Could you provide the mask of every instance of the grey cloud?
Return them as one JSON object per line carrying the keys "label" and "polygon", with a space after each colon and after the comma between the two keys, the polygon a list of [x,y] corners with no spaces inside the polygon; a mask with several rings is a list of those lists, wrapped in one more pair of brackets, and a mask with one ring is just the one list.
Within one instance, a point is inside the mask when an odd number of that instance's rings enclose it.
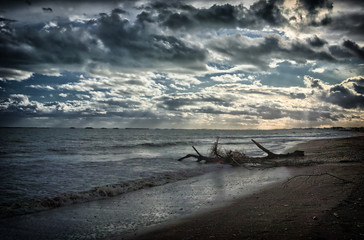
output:
{"label": "grey cloud", "polygon": [[[307,60],[320,60],[332,62],[336,61],[336,59],[326,51],[316,51],[310,48],[310,46],[302,42],[296,41],[292,41],[290,42],[277,35],[269,35],[262,39],[258,39],[253,42],[244,36],[238,35],[233,35],[235,36],[222,37],[216,40],[211,41],[209,45],[212,49],[219,53],[228,57],[233,61],[248,64],[253,64],[263,69],[267,69],[272,58],[285,59],[293,60],[302,63],[306,63]],[[285,44],[281,44],[282,41]]]}
{"label": "grey cloud", "polygon": [[112,49],[113,54],[104,57],[111,58],[109,62],[133,67],[144,66],[149,67],[158,66],[160,60],[164,65],[175,64],[190,68],[204,68],[204,62],[207,57],[207,51],[196,46],[189,45],[173,36],[166,36],[147,32],[149,31],[145,27],[137,22],[133,24],[126,20],[121,18],[117,13],[114,12],[109,15],[103,16],[99,19],[99,24],[93,32],[105,45],[107,48]]}
{"label": "grey cloud", "polygon": [[227,107],[231,106],[232,104],[231,102],[233,99],[216,96],[214,96],[207,94],[183,94],[181,95],[167,96],[160,98],[156,99],[159,101],[158,106],[158,107],[174,111],[179,110],[181,107],[186,106],[197,106],[201,103],[212,103],[215,105]]}
{"label": "grey cloud", "polygon": [[322,39],[321,39],[316,35],[312,38],[307,39],[307,41],[311,46],[316,47],[322,47],[328,43],[328,42]]}
{"label": "grey cloud", "polygon": [[[221,115],[244,116],[248,116],[266,120],[272,120],[286,117],[297,120],[312,121],[318,121],[325,120],[336,121],[344,117],[342,114],[336,113],[332,113],[332,109],[325,109],[325,107],[321,107],[320,109],[304,110],[288,110],[281,106],[267,103],[266,105],[254,105],[250,104],[246,106],[234,107],[237,110],[231,110],[222,104],[225,99],[219,98],[214,99],[204,98],[200,95],[189,95],[187,96],[170,96],[159,99],[161,102],[158,107],[174,111],[187,112],[211,114]],[[301,99],[305,98],[305,94],[296,93],[291,93],[291,97]],[[207,101],[209,105],[200,104]],[[185,106],[190,106],[193,108],[182,108]]]}
{"label": "grey cloud", "polygon": [[333,8],[333,3],[327,0],[298,0],[303,6],[310,14],[317,14],[319,10],[317,9],[325,9],[332,10]]}
{"label": "grey cloud", "polygon": [[0,17],[0,22],[1,22],[7,23],[16,22],[16,20],[4,18]]}
{"label": "grey cloud", "polygon": [[351,7],[355,7],[359,6],[364,7],[364,2],[361,0],[334,0],[334,4],[337,3],[342,3],[347,5]]}
{"label": "grey cloud", "polygon": [[306,76],[305,81],[306,86],[313,89],[317,91],[317,95],[320,100],[327,102],[349,109],[353,109],[357,108],[362,109],[364,108],[364,96],[363,92],[364,86],[364,77],[361,76],[357,77],[353,77],[348,79],[344,81],[339,84],[332,86],[325,85],[321,80],[317,79],[313,79],[312,77]]}
{"label": "grey cloud", "polygon": [[[73,101],[59,102],[55,101],[42,103],[30,100],[28,96],[21,94],[13,94],[0,102],[0,116],[1,116],[15,120],[18,118],[31,117],[58,117],[65,118],[94,117],[111,117],[116,116],[126,118],[155,118],[158,116],[150,110],[132,109],[140,105],[138,102],[130,100],[122,100],[118,101],[109,100],[96,102],[86,101]],[[114,111],[114,106],[121,107],[124,109],[122,110]]]}
{"label": "grey cloud", "polygon": [[345,48],[341,47],[343,46],[335,45],[331,45],[333,46],[329,46],[329,50],[332,55],[338,58],[350,58],[354,56],[354,55]]}
{"label": "grey cloud", "polygon": [[340,106],[344,108],[355,109],[353,108],[358,108],[363,109],[364,107],[364,98],[363,94],[359,95],[354,94],[347,89],[347,88],[343,86],[338,85],[336,86],[331,88],[330,91],[320,98],[324,100]]}
{"label": "grey cloud", "polygon": [[[361,84],[363,85],[353,84],[354,89],[356,93],[364,95],[364,83]],[[362,79],[362,83],[364,80],[364,79]]]}
{"label": "grey cloud", "polygon": [[303,93],[290,93],[290,98],[295,99],[305,99],[306,97],[307,96]]}
{"label": "grey cloud", "polygon": [[351,51],[360,58],[364,60],[364,47],[361,48],[358,44],[352,41],[348,40],[346,40],[345,42],[344,40],[343,46],[350,50]]}
{"label": "grey cloud", "polygon": [[305,85],[310,88],[316,89],[320,89],[320,90],[324,89],[322,81],[319,79],[315,79],[309,76],[305,76],[304,81]]}
{"label": "grey cloud", "polygon": [[141,102],[136,101],[132,100],[122,99],[108,99],[106,100],[102,100],[98,102],[103,103],[104,103],[110,106],[116,106],[124,108],[132,108],[136,107],[141,106]]}
{"label": "grey cloud", "polygon": [[295,120],[306,121],[326,121],[324,120],[337,121],[345,117],[343,114],[337,113],[333,113],[332,109],[328,109],[320,108],[322,109],[304,110],[289,110],[273,105],[262,106],[262,105],[257,106],[255,105],[250,105],[245,107],[241,107],[245,110],[237,110],[229,111],[220,109],[215,106],[202,107],[192,110],[192,112],[197,113],[203,113],[221,115],[223,114],[244,117],[242,116],[254,117],[258,119],[269,120],[273,120],[282,118],[287,117]]}
{"label": "grey cloud", "polygon": [[348,36],[351,37],[355,37],[362,38],[364,34],[364,15],[362,11],[357,12],[341,13],[337,15],[332,17],[332,23],[329,28],[330,30],[335,31],[339,31],[344,33]]}
{"label": "grey cloud", "polygon": [[80,64],[84,62],[86,56],[89,52],[88,44],[93,45],[92,42],[86,40],[82,41],[84,35],[84,31],[77,31],[73,30],[69,27],[61,28],[56,27],[48,30],[39,30],[28,28],[18,29],[13,31],[12,34],[0,34],[0,49],[3,56],[0,61],[0,65],[4,67],[32,71],[34,66],[36,69],[38,64]]}
{"label": "grey cloud", "polygon": [[295,111],[289,110],[285,110],[285,115],[291,119],[309,121],[315,121],[326,120],[337,121],[342,118],[344,118],[344,114],[340,114],[332,113],[327,111],[323,111],[320,109],[316,110],[312,110],[308,111],[297,110]]}
{"label": "grey cloud", "polygon": [[135,118],[139,119],[148,118],[158,118],[158,115],[157,115],[151,111],[147,110],[127,110],[123,111],[113,112],[108,112],[106,116],[105,114],[104,117],[117,116],[125,118]]}
{"label": "grey cloud", "polygon": [[48,7],[44,7],[41,9],[45,12],[53,12],[52,8]]}
{"label": "grey cloud", "polygon": [[256,115],[263,119],[271,120],[272,119],[278,119],[283,117],[284,116],[282,112],[279,108],[268,106],[258,106],[260,107],[250,106],[257,110],[257,114]]}
{"label": "grey cloud", "polygon": [[226,4],[222,5],[214,5],[209,8],[196,8],[190,5],[183,4],[178,2],[169,3],[161,2],[155,3],[145,7],[143,12],[138,17],[139,21],[153,22],[174,30],[181,29],[219,28],[233,28],[238,27],[254,29],[261,29],[267,26],[282,26],[288,23],[287,19],[282,15],[280,6],[283,2],[283,0],[260,0],[251,5],[249,9],[245,7],[241,4],[237,5]]}
{"label": "grey cloud", "polygon": [[196,46],[187,43],[173,36],[167,36],[149,33],[148,29],[144,29],[138,22],[133,24],[119,16],[124,10],[116,9],[110,15],[106,14],[101,16],[90,26],[84,25],[80,28],[75,28],[70,24],[65,24],[41,29],[35,28],[14,28],[9,32],[0,32],[0,50],[2,54],[0,61],[0,66],[3,68],[16,69],[33,72],[41,72],[48,67],[53,65],[54,67],[68,70],[72,70],[81,68],[87,64],[98,63],[107,64],[112,67],[125,68],[129,67],[136,68],[144,67],[149,68],[156,67],[167,68],[173,66],[194,69],[204,69],[207,56],[207,51]]}
{"label": "grey cloud", "polygon": [[287,23],[287,19],[284,18],[279,7],[277,6],[281,5],[285,1],[281,0],[259,0],[259,1],[255,3],[251,6],[250,10],[252,10],[257,17],[263,19],[268,23],[273,26],[278,26],[283,25]]}

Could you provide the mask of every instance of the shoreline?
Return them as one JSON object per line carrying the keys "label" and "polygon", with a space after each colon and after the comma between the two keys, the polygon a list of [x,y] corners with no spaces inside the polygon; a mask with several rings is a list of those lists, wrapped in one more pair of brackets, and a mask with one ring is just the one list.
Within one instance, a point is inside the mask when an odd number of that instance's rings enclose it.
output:
{"label": "shoreline", "polygon": [[299,144],[293,149],[305,150],[304,162],[320,162],[321,164],[304,167],[289,167],[293,177],[287,182],[273,184],[254,194],[240,198],[228,206],[193,215],[177,220],[151,227],[138,232],[131,239],[135,240],[148,239],[362,239],[364,235],[364,192],[363,188],[364,180],[364,136],[347,138],[315,140]]}
{"label": "shoreline", "polygon": [[[295,146],[306,151],[306,157],[294,159],[297,161],[316,162],[323,161],[328,163],[306,167],[294,167],[272,168],[261,170],[248,170],[244,168],[231,168],[156,187],[143,189],[108,199],[73,205],[42,212],[8,218],[0,220],[0,234],[5,239],[123,239],[263,239],[270,238],[277,239],[308,238],[312,232],[322,232],[320,226],[332,227],[330,217],[335,216],[334,222],[337,222],[336,216],[327,212],[338,207],[348,199],[353,202],[358,202],[353,190],[355,186],[362,186],[363,175],[364,137],[355,137],[351,138],[316,140]],[[344,206],[344,211],[334,210],[341,218],[355,215],[355,213],[346,214],[348,206]],[[291,176],[321,174],[316,177],[297,177],[289,181],[286,187],[283,183]],[[354,226],[364,226],[364,220],[357,223],[350,220],[344,220]],[[364,216],[360,200],[356,212]],[[298,235],[295,229],[307,229]],[[343,183],[342,179],[356,183],[355,184]],[[323,174],[327,172],[339,178]],[[349,199],[352,194],[354,200]],[[357,188],[359,193],[362,188]]]}

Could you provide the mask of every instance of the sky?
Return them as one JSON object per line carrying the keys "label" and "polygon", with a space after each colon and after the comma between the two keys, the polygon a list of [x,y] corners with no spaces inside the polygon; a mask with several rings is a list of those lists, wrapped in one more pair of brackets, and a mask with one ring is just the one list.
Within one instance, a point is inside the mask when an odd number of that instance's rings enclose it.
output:
{"label": "sky", "polygon": [[274,129],[342,126],[347,127],[364,127],[364,0],[266,0],[232,1],[218,0],[211,1],[193,0],[177,1],[157,0],[90,0],[13,0],[0,2],[0,127],[121,127],[211,129]]}

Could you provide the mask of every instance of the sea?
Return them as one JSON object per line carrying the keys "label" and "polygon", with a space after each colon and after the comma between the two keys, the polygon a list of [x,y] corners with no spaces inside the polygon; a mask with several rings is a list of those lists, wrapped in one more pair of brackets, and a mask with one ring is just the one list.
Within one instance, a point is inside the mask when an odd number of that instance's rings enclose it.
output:
{"label": "sea", "polygon": [[95,201],[170,183],[184,180],[213,172],[231,168],[229,165],[197,163],[194,159],[176,160],[188,154],[194,154],[193,145],[201,154],[208,155],[211,147],[218,136],[220,145],[224,149],[244,151],[247,156],[264,156],[263,152],[252,143],[252,138],[275,153],[282,153],[299,143],[315,139],[336,138],[353,136],[353,132],[339,131],[328,129],[256,130],[189,130],[167,129],[91,129],[41,128],[0,128],[0,218],[5,218],[16,215],[21,215],[79,203]]}

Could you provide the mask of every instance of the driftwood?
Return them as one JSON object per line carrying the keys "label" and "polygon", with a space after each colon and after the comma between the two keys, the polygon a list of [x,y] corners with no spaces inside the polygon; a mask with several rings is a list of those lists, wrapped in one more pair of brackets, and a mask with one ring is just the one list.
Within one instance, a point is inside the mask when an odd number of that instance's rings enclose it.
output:
{"label": "driftwood", "polygon": [[283,154],[276,154],[272,152],[264,147],[259,143],[252,139],[252,142],[259,148],[263,151],[269,155],[262,157],[247,157],[244,153],[237,151],[231,151],[231,150],[223,152],[218,146],[219,138],[218,137],[211,149],[211,152],[209,157],[201,155],[193,145],[192,147],[197,154],[188,154],[177,161],[181,161],[187,158],[196,158],[198,162],[204,161],[207,163],[219,163],[230,164],[234,166],[239,166],[247,164],[250,164],[250,166],[254,166],[254,164],[258,164],[258,166],[271,167],[281,166],[287,164],[285,162],[271,161],[274,159],[304,156],[304,151],[295,151],[291,153]]}
{"label": "driftwood", "polygon": [[293,156],[304,156],[304,151],[299,151],[297,150],[291,153],[283,154],[276,154],[263,147],[262,145],[255,141],[256,140],[251,139],[260,149],[268,154],[268,156],[266,158],[270,159],[277,158]]}
{"label": "driftwood", "polygon": [[184,159],[192,157],[197,159],[197,162],[204,161],[206,161],[206,163],[217,163],[223,160],[222,158],[216,157],[207,157],[200,154],[194,146],[192,146],[192,147],[198,155],[192,154],[187,154],[186,156],[179,159],[178,160],[178,161],[182,161]]}

